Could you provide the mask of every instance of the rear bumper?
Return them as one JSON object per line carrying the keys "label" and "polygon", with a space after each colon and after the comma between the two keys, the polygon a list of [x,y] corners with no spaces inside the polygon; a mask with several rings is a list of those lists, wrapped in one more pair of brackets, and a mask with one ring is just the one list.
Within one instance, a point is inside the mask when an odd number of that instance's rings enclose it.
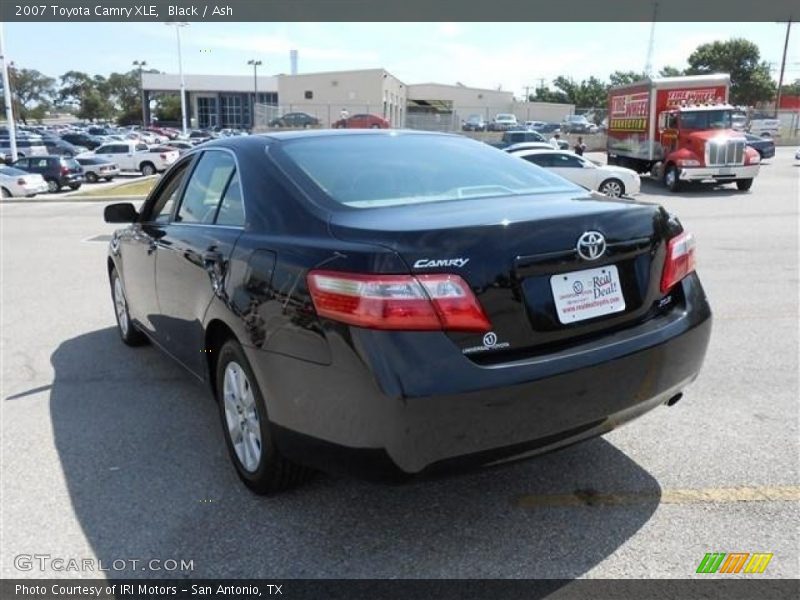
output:
{"label": "rear bumper", "polygon": [[704,358],[711,330],[711,313],[698,279],[693,275],[683,281],[686,306],[627,330],[560,352],[499,365],[479,366],[455,351],[451,341],[439,333],[399,333],[351,329],[351,340],[328,332],[333,364],[317,364],[251,348],[245,349],[265,394],[278,448],[290,459],[330,471],[343,471],[371,477],[412,475],[448,467],[485,465],[541,453],[604,433],[671,399],[696,378]]}
{"label": "rear bumper", "polygon": [[751,179],[757,177],[759,170],[759,165],[750,165],[748,166],[720,167],[704,167],[682,168],[680,174],[680,180],[685,181],[699,181],[710,180],[723,181],[727,180],[732,181],[739,179]]}

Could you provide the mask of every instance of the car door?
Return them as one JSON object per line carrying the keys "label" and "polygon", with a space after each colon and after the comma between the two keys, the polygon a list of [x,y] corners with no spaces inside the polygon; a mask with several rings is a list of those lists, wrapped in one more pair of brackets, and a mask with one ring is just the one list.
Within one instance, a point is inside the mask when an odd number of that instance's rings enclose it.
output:
{"label": "car door", "polygon": [[151,336],[160,341],[162,332],[158,330],[160,308],[156,292],[155,268],[157,257],[158,241],[164,234],[164,228],[169,222],[184,182],[191,160],[186,160],[174,168],[159,182],[143,208],[139,220],[129,228],[120,236],[121,272],[130,314]]}
{"label": "car door", "polygon": [[215,294],[223,295],[222,288],[230,255],[242,231],[244,223],[239,175],[234,154],[229,149],[207,149],[197,160],[185,186],[179,206],[172,221],[163,228],[163,234],[158,240],[158,257],[156,263],[156,286],[161,314],[158,326],[163,333],[163,342],[167,350],[193,372],[202,376],[205,358],[203,354],[204,335],[203,324],[205,313]]}
{"label": "car door", "polygon": [[551,164],[550,168],[557,174],[572,182],[590,189],[594,189],[595,183],[594,179],[596,174],[595,169],[584,168],[584,166],[580,160],[576,155],[552,153],[551,156]]}

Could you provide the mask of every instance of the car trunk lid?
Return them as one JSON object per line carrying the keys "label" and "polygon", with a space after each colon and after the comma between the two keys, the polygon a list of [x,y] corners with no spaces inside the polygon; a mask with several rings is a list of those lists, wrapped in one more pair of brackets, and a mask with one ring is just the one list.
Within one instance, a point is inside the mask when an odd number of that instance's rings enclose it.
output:
{"label": "car trunk lid", "polygon": [[[537,353],[606,331],[627,326],[646,318],[661,299],[659,282],[665,254],[664,240],[669,237],[669,215],[656,205],[591,195],[576,197],[572,194],[549,194],[545,196],[522,196],[421,204],[365,210],[343,210],[331,214],[330,230],[338,239],[376,244],[390,248],[402,257],[411,273],[456,273],[468,282],[492,323],[491,333],[447,332],[462,352],[477,361],[498,360],[509,355]],[[595,269],[584,282],[591,283],[597,275],[602,300],[610,283],[616,283],[614,295],[623,297],[625,308],[587,318],[566,319],[557,306],[567,302],[552,278],[565,277],[565,286],[574,283],[573,273]],[[579,238],[587,232],[597,232],[605,238],[606,250],[592,261],[581,257],[576,249]]]}

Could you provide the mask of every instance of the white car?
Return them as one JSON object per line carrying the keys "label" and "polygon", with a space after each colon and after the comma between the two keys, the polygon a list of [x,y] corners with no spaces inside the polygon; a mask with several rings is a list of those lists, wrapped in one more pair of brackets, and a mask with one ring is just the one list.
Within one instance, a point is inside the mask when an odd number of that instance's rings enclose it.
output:
{"label": "white car", "polygon": [[795,160],[800,160],[800,148],[798,148],[794,156]]}
{"label": "white car", "polygon": [[153,151],[143,142],[125,141],[105,144],[97,148],[91,153],[80,155],[81,157],[90,156],[95,156],[103,158],[119,166],[120,171],[137,171],[145,175],[152,175],[165,170],[176,161],[179,155],[178,150],[162,148]]}
{"label": "white car", "polygon": [[43,193],[48,191],[48,186],[42,175],[31,173],[7,166],[0,166],[0,190],[3,198],[16,197],[32,197],[38,193]]}
{"label": "white car", "polygon": [[518,127],[518,120],[514,114],[500,113],[495,116],[493,121],[490,125],[490,129],[497,131],[505,131],[513,127]]}
{"label": "white car", "polygon": [[594,162],[584,157],[568,151],[546,150],[533,149],[516,152],[512,154],[551,171],[574,183],[609,196],[618,197],[624,195],[639,194],[641,183],[639,173],[623,167],[603,165]]}
{"label": "white car", "polygon": [[522,151],[536,149],[553,149],[553,146],[548,142],[519,142],[503,148],[504,151],[510,153],[516,153]]}

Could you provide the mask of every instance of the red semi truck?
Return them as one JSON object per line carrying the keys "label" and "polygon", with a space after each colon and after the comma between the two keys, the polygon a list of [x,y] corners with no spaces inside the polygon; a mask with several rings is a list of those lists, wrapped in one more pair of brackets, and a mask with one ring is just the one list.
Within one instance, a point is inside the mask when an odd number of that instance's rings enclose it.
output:
{"label": "red semi truck", "polygon": [[731,77],[726,74],[654,78],[611,89],[609,93],[609,109],[607,139],[608,163],[627,167],[662,180],[671,191],[677,191],[683,183],[708,181],[736,183],[739,190],[748,190],[759,171],[760,155],[747,145],[743,134],[733,129],[735,108],[727,103]]}

